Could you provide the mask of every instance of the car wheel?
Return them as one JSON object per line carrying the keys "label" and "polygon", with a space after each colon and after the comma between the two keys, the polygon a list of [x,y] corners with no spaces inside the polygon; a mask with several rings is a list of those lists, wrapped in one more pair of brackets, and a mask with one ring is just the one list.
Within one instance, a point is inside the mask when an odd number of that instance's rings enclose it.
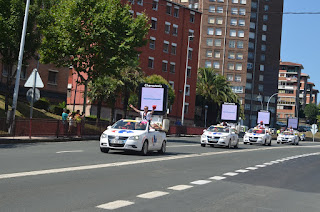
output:
{"label": "car wheel", "polygon": [[280,142],[277,142],[277,144],[280,144]]}
{"label": "car wheel", "polygon": [[205,144],[201,144],[201,147],[205,147],[207,145]]}
{"label": "car wheel", "polygon": [[231,140],[230,138],[228,145],[229,150],[231,147]]}
{"label": "car wheel", "polygon": [[109,152],[109,148],[106,148],[100,147],[100,151],[104,153],[108,153]]}
{"label": "car wheel", "polygon": [[162,144],[161,149],[157,151],[160,152],[158,153],[165,154],[166,150],[166,141],[163,141]]}
{"label": "car wheel", "polygon": [[215,146],[214,145],[210,145],[210,147],[214,148]]}
{"label": "car wheel", "polygon": [[140,153],[142,154],[140,155],[146,156],[148,153],[148,141],[145,141],[143,144],[142,148]]}
{"label": "car wheel", "polygon": [[244,142],[245,146],[247,143],[248,142]]}
{"label": "car wheel", "polygon": [[249,144],[252,145],[252,143]]}
{"label": "car wheel", "polygon": [[234,148],[237,149],[239,148],[239,140],[238,138],[236,145],[235,144]]}
{"label": "car wheel", "polygon": [[271,138],[268,144],[268,146],[271,146],[272,139],[271,141]]}
{"label": "car wheel", "polygon": [[299,145],[299,142],[297,142],[296,145]]}

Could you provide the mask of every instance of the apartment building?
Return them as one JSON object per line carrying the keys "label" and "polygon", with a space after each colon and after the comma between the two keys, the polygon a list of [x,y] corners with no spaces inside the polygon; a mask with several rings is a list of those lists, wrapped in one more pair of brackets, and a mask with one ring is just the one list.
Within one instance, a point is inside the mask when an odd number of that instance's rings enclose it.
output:
{"label": "apartment building", "polygon": [[201,1],[195,0],[172,0],[187,5],[191,8],[197,9],[203,13],[202,18],[200,48],[199,67],[211,67],[215,69],[225,76],[232,86],[233,91],[238,94],[244,108],[246,118],[243,124],[251,127],[256,125],[257,117],[257,111],[261,109],[266,109],[266,104],[270,100],[269,110],[272,112],[271,125],[274,126],[276,119],[276,97],[270,98],[276,91],[277,93],[281,38],[282,22],[283,0],[205,0]]}
{"label": "apartment building", "polygon": [[315,85],[313,82],[309,82],[307,83],[306,94],[306,104],[317,104],[317,94],[320,92],[316,89],[314,89]]}
{"label": "apartment building", "polygon": [[[133,17],[137,16],[144,13],[149,17],[151,27],[148,36],[149,43],[140,49],[141,53],[139,56],[140,66],[146,76],[155,74],[160,75],[168,81],[174,90],[176,97],[174,103],[170,109],[169,118],[173,121],[181,119],[182,111],[184,89],[185,73],[187,73],[185,108],[184,120],[185,124],[193,124],[195,109],[195,104],[197,73],[199,49],[201,14],[199,11],[187,7],[180,4],[165,0],[131,0],[129,1],[123,0],[123,3],[128,3],[131,5]],[[69,75],[69,93],[68,102],[70,109],[75,104],[75,109],[80,109],[82,112],[84,86],[75,84],[77,75]],[[123,105],[121,100],[117,100],[116,119],[122,118],[122,111]],[[86,114],[96,115],[96,106],[89,104],[86,110]],[[110,110],[105,107],[102,110],[102,117],[110,117]]]}
{"label": "apartment building", "polygon": [[[288,117],[297,117],[299,109],[299,103],[304,97],[301,98],[301,93],[302,93],[300,89],[305,87],[306,85],[306,74],[301,74],[301,70],[303,69],[303,65],[297,63],[287,62],[280,62],[279,78],[278,87],[278,92],[277,117],[278,121],[285,122]],[[301,80],[304,83],[300,83]]]}
{"label": "apartment building", "polygon": [[300,89],[299,96],[300,104],[302,107],[302,109],[304,109],[306,105],[307,94],[306,90],[307,92],[307,87],[308,81],[310,78],[311,77],[307,74],[303,73],[301,73],[300,78]]}

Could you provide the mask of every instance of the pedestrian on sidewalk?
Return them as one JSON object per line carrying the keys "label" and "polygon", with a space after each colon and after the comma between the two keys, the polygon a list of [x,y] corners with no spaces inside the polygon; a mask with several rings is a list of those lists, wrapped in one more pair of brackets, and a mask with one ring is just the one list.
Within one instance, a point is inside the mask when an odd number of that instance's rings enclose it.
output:
{"label": "pedestrian on sidewalk", "polygon": [[67,109],[65,108],[63,108],[62,118],[63,130],[64,136],[66,136],[68,131],[68,118],[69,114],[67,113]]}

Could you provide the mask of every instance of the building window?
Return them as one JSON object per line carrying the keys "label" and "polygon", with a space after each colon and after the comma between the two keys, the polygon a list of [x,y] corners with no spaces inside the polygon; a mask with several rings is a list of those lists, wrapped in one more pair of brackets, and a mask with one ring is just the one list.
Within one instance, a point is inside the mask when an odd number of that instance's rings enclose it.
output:
{"label": "building window", "polygon": [[231,86],[233,92],[236,93],[243,93],[243,87],[241,86]]}
{"label": "building window", "polygon": [[137,4],[142,6],[143,4],[143,0],[137,0]]}
{"label": "building window", "polygon": [[227,81],[233,81],[233,75],[231,74],[227,74]]}
{"label": "building window", "polygon": [[151,21],[151,29],[156,30],[157,28],[157,18],[153,18],[152,16]]}
{"label": "building window", "polygon": [[262,41],[266,41],[267,38],[266,35],[262,35]]}
{"label": "building window", "polygon": [[170,71],[171,73],[175,73],[175,64],[176,63],[172,62],[170,64]]}
{"label": "building window", "polygon": [[264,76],[263,75],[259,75],[259,81],[263,81],[264,80]]}
{"label": "building window", "polygon": [[238,37],[239,37],[243,38],[244,36],[244,31],[240,30],[239,32],[238,30]]}
{"label": "building window", "polygon": [[191,41],[195,40],[194,39],[194,30],[191,30],[190,28],[188,36],[190,36],[189,39]]}
{"label": "building window", "polygon": [[252,79],[252,73],[247,73],[246,78],[248,79]]}
{"label": "building window", "polygon": [[246,4],[246,0],[240,0],[240,4],[246,5],[244,4]]}
{"label": "building window", "polygon": [[255,33],[253,32],[249,32],[249,38],[251,39],[255,39]]}
{"label": "building window", "polygon": [[266,51],[266,45],[261,45],[261,51]]}
{"label": "building window", "polygon": [[228,63],[228,70],[234,70],[234,64],[232,63]]}
{"label": "building window", "polygon": [[166,14],[171,15],[172,5],[173,4],[168,3],[166,7]]}
{"label": "building window", "polygon": [[254,49],[254,43],[253,42],[249,42],[248,45],[249,49]]}
{"label": "building window", "polygon": [[212,58],[210,57],[214,56],[212,54],[212,50],[206,50],[206,57]]}
{"label": "building window", "polygon": [[269,6],[268,5],[264,5],[264,11],[268,11],[269,10]]}
{"label": "building window", "polygon": [[213,35],[214,33],[214,29],[212,28],[207,28],[207,35]]}
{"label": "building window", "polygon": [[267,25],[263,25],[262,29],[263,31],[267,31]]}
{"label": "building window", "polygon": [[220,47],[222,43],[221,39],[215,39],[215,45],[216,47]]}
{"label": "building window", "polygon": [[245,110],[250,110],[251,109],[251,105],[249,104],[245,104]]}
{"label": "building window", "polygon": [[236,69],[237,71],[241,71],[242,69],[242,64],[237,63],[236,65]]}
{"label": "building window", "polygon": [[174,91],[174,81],[169,81],[169,84]]}
{"label": "building window", "polygon": [[264,65],[260,65],[260,71],[264,71]]}
{"label": "building window", "polygon": [[236,37],[236,30],[230,30],[230,37]]}
{"label": "building window", "polygon": [[218,25],[222,25],[223,23],[223,18],[219,17],[219,19],[217,16],[216,21],[216,22]]}
{"label": "building window", "polygon": [[49,70],[48,78],[48,82],[49,84],[53,84],[56,85],[57,83],[57,76],[58,72],[53,70]]}
{"label": "building window", "polygon": [[175,6],[174,9],[174,17],[179,17],[179,7]]}
{"label": "building window", "polygon": [[187,68],[187,77],[189,77],[190,79],[191,75],[191,67],[189,65]]}
{"label": "building window", "polygon": [[215,22],[215,18],[211,16],[209,16],[208,19],[208,24],[214,24]]}
{"label": "building window", "polygon": [[237,26],[237,19],[231,19],[230,21],[230,25],[233,26]]}
{"label": "building window", "polygon": [[253,63],[247,63],[247,69],[250,70],[253,68]]}
{"label": "building window", "polygon": [[186,85],[186,96],[190,96],[190,85]]}
{"label": "building window", "polygon": [[243,41],[238,41],[237,44],[237,48],[242,49],[244,48],[244,44]]}
{"label": "building window", "polygon": [[240,1],[238,0],[232,0],[232,3],[238,3]]}
{"label": "building window", "polygon": [[173,36],[177,36],[178,34],[178,25],[173,24],[172,34]]}
{"label": "building window", "polygon": [[153,69],[154,67],[154,58],[153,57],[149,57],[148,62],[148,68],[149,68]]}
{"label": "building window", "polygon": [[229,40],[229,48],[235,48],[236,44],[236,41],[231,40],[230,42]]}
{"label": "building window", "polygon": [[252,83],[248,83],[247,81],[246,85],[246,89],[247,89],[251,90],[252,88]]}
{"label": "building window", "polygon": [[250,27],[251,29],[255,29],[255,23],[254,22],[250,22]]}
{"label": "building window", "polygon": [[168,53],[169,49],[169,42],[168,41],[164,41],[163,48],[163,52]]}
{"label": "building window", "polygon": [[150,49],[155,49],[155,45],[156,39],[155,37],[150,37],[149,46]]}
{"label": "building window", "polygon": [[188,59],[191,60],[192,60],[192,55],[193,49],[191,48],[189,48],[188,53]]}
{"label": "building window", "polygon": [[238,9],[236,8],[231,8],[231,14],[233,15],[237,15],[238,13]]}
{"label": "building window", "polygon": [[251,2],[251,7],[255,9],[257,8],[257,2]]}
{"label": "building window", "polygon": [[263,21],[267,21],[268,19],[268,15],[263,15]]}
{"label": "building window", "polygon": [[190,12],[190,19],[189,19],[191,23],[194,23],[195,19],[195,13],[194,12]]}
{"label": "building window", "polygon": [[217,7],[217,13],[223,13],[223,7]]}
{"label": "building window", "polygon": [[207,44],[207,46],[213,46],[213,39],[211,38],[207,38],[206,42]]}
{"label": "building window", "polygon": [[164,60],[162,62],[162,70],[163,72],[167,72],[167,69],[168,61]]}
{"label": "building window", "polygon": [[209,13],[215,13],[215,6],[210,5],[209,8]]}
{"label": "building window", "polygon": [[152,7],[153,10],[158,10],[158,0],[153,0]]}
{"label": "building window", "polygon": [[218,28],[216,28],[216,33],[214,33],[218,36],[221,36],[222,34],[222,29]]}
{"label": "building window", "polygon": [[205,61],[205,68],[211,68],[212,66],[212,65],[211,61]]}
{"label": "building window", "polygon": [[189,109],[189,103],[185,102],[185,104],[184,113],[187,114]]}
{"label": "building window", "polygon": [[245,26],[245,20],[241,19],[239,21],[239,26]]}
{"label": "building window", "polygon": [[263,85],[258,85],[258,90],[262,92],[264,87]]}
{"label": "building window", "polygon": [[172,42],[171,49],[171,53],[172,55],[176,55],[177,44],[173,43]]}
{"label": "building window", "polygon": [[235,82],[241,82],[241,75],[235,75]]}
{"label": "building window", "polygon": [[248,59],[254,59],[254,53],[252,52],[248,52]]}
{"label": "building window", "polygon": [[218,62],[213,62],[213,66],[215,69],[219,69],[220,67],[220,63]]}
{"label": "building window", "polygon": [[165,33],[168,34],[170,33],[170,27],[171,23],[167,22],[165,22]]}
{"label": "building window", "polygon": [[240,8],[239,11],[239,15],[243,15],[243,17],[246,13],[246,9],[244,8]]}
{"label": "building window", "polygon": [[237,53],[236,59],[239,60],[243,60],[243,53]]}
{"label": "building window", "polygon": [[265,55],[263,54],[260,55],[260,60],[263,61],[265,61]]}
{"label": "building window", "polygon": [[228,59],[235,59],[235,53],[233,52],[228,52]]}
{"label": "building window", "polygon": [[214,58],[220,58],[221,56],[220,51],[216,50],[214,52]]}

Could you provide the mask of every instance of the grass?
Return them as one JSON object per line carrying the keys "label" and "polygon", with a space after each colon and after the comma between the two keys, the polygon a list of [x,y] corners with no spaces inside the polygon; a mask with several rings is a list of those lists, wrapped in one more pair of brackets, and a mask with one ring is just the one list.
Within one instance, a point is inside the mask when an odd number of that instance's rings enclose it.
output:
{"label": "grass", "polygon": [[[313,139],[313,137],[312,132],[308,131],[309,132],[305,132],[306,137],[308,141],[312,141]],[[314,137],[315,137],[315,141],[320,141],[320,133],[318,132],[317,132]]]}

